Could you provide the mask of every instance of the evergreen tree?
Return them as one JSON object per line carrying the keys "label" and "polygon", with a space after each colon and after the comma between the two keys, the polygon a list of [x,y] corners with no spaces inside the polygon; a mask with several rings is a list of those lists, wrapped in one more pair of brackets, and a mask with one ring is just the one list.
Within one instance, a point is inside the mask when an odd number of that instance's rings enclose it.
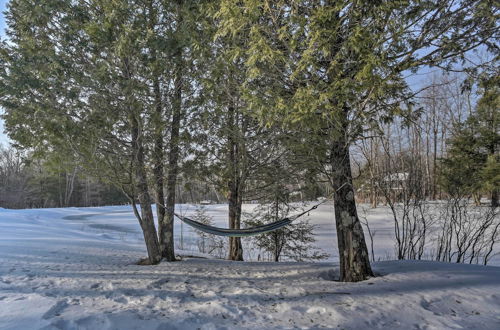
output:
{"label": "evergreen tree", "polygon": [[[315,226],[310,224],[308,220],[299,219],[280,229],[253,237],[252,240],[257,247],[272,255],[272,260],[278,262],[283,257],[297,261],[311,260],[317,260],[326,258],[329,256],[313,246],[315,241],[313,233]],[[290,193],[286,188],[282,182],[274,182],[273,189],[274,193],[265,199],[269,202],[259,204],[252,212],[251,216],[244,220],[244,226],[253,227],[262,225],[280,220],[289,216],[293,213],[302,211],[302,207],[293,205],[290,200]]]}
{"label": "evergreen tree", "polygon": [[[223,257],[223,252],[226,248],[223,237],[218,236],[211,234],[206,233],[195,228],[195,232],[199,235],[198,246],[199,252],[210,254],[214,254],[220,258]],[[205,206],[196,206],[195,213],[192,217],[192,219],[198,222],[202,223],[206,225],[214,226],[213,218],[207,214],[207,210]]]}
{"label": "evergreen tree", "polygon": [[484,190],[491,192],[491,206],[495,207],[499,206],[500,174],[500,120],[499,116],[500,102],[500,75],[497,70],[496,76],[484,80],[481,84],[482,94],[477,106],[477,113],[472,117],[473,125],[477,126],[479,147],[486,157],[481,170],[480,176],[482,183],[481,185]]}
{"label": "evergreen tree", "polygon": [[500,120],[497,112],[500,107],[500,96],[498,82],[498,78],[483,81],[480,86],[483,95],[479,100],[474,113],[469,116],[465,122],[457,125],[455,134],[450,140],[446,158],[442,160],[441,184],[446,191],[453,196],[463,197],[472,195],[479,204],[479,195],[483,192],[490,191],[492,207],[498,207],[498,192],[500,185],[499,169],[500,165],[499,153],[500,145]]}
{"label": "evergreen tree", "polygon": [[[199,206],[195,208],[195,213],[192,217],[192,219],[205,225],[214,226],[212,217],[208,216],[206,212],[206,208],[203,206]],[[207,233],[197,229],[195,229],[195,233],[199,236],[198,246],[200,253],[206,253],[209,249],[209,245],[208,241],[214,238],[214,235]]]}
{"label": "evergreen tree", "polygon": [[[199,34],[196,41],[197,67],[197,77],[201,91],[200,104],[203,109],[197,119],[197,130],[194,134],[198,142],[193,151],[197,156],[197,166],[204,177],[212,182],[226,196],[228,203],[228,216],[229,228],[240,229],[242,219],[242,205],[245,200],[255,199],[259,192],[259,188],[264,182],[258,178],[264,165],[277,154],[279,130],[264,128],[254,117],[250,116],[247,102],[243,98],[241,87],[245,76],[244,58],[232,52],[235,47],[244,47],[248,40],[248,34],[243,33],[234,38],[216,35],[216,23],[218,19],[215,14],[219,9],[220,3],[213,2],[203,7],[207,15],[200,21],[203,33]],[[229,260],[243,260],[243,249],[240,237],[229,237]]]}
{"label": "evergreen tree", "polygon": [[[148,82],[144,76],[145,71],[143,57],[147,30],[140,14],[143,10],[141,2],[115,1],[74,2],[62,0],[46,2],[37,2],[26,0],[14,0],[9,3],[9,10],[7,14],[9,43],[4,43],[2,49],[3,70],[1,75],[1,83],[4,88],[1,102],[6,111],[4,116],[10,137],[24,147],[33,149],[42,153],[48,150],[67,150],[77,154],[83,167],[87,172],[117,186],[128,196],[143,231],[150,264],[159,263],[161,256],[151,206],[152,199],[148,190],[146,167],[146,139],[148,128],[146,115],[152,107],[147,96]],[[141,205],[140,212],[136,207],[136,201]]]}
{"label": "evergreen tree", "polygon": [[219,20],[219,35],[236,38],[245,33],[249,34],[248,47],[235,47],[233,52],[246,58],[245,100],[253,113],[266,125],[277,124],[292,126],[302,132],[303,139],[297,139],[297,144],[308,144],[302,156],[310,159],[310,164],[317,166],[319,172],[327,168],[334,196],[341,274],[341,281],[360,281],[372,275],[363,231],[357,215],[350,163],[350,144],[363,135],[364,131],[375,126],[378,120],[389,120],[400,112],[399,102],[409,98],[409,91],[403,78],[404,73],[425,65],[450,66],[467,51],[484,43],[498,31],[493,1],[459,1],[455,4],[450,1],[322,1],[314,2],[303,0],[264,2],[253,0],[239,2],[223,1],[217,16]]}

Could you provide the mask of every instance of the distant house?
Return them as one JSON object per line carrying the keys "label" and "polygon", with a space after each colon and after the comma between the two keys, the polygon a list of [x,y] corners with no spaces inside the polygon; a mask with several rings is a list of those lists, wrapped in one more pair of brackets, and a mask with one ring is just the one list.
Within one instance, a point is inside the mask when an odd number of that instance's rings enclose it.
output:
{"label": "distant house", "polygon": [[398,172],[387,174],[381,178],[376,178],[371,181],[366,181],[362,183],[356,191],[356,198],[358,202],[370,203],[375,206],[380,202],[384,202],[385,197],[383,192],[384,190],[391,199],[400,200],[401,194],[409,179],[409,172]]}
{"label": "distant house", "polygon": [[398,173],[394,173],[386,175],[381,181],[380,185],[384,185],[385,188],[388,189],[397,191],[402,190],[408,180],[409,176],[409,172],[400,172]]}

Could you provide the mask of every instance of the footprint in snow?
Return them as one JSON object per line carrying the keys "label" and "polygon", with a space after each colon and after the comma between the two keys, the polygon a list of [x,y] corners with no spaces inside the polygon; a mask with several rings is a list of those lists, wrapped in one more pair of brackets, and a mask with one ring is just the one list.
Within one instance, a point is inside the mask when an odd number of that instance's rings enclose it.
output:
{"label": "footprint in snow", "polygon": [[169,282],[169,279],[161,279],[150,283],[147,287],[147,289],[151,290],[152,289],[160,289],[166,284]]}
{"label": "footprint in snow", "polygon": [[442,315],[442,313],[438,312],[433,304],[436,301],[428,301],[424,299],[423,299],[420,304],[422,308],[423,308],[428,311],[433,313],[435,315]]}
{"label": "footprint in snow", "polygon": [[42,317],[44,319],[50,319],[57,316],[60,316],[64,309],[65,309],[69,306],[66,300],[60,300],[45,313]]}
{"label": "footprint in snow", "polygon": [[116,303],[117,302],[123,304],[128,304],[129,301],[128,300],[126,297],[120,297],[113,299]]}

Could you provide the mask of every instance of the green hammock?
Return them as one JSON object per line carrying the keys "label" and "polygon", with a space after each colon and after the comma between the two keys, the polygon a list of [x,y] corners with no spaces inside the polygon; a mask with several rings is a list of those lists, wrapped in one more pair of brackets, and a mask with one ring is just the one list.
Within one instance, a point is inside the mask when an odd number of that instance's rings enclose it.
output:
{"label": "green hammock", "polygon": [[326,201],[326,199],[320,203],[301,213],[290,217],[284,218],[275,222],[254,227],[250,228],[239,229],[235,229],[221,228],[208,225],[202,223],[191,219],[187,217],[174,213],[175,216],[185,223],[203,232],[211,234],[220,236],[233,237],[244,237],[257,235],[276,230],[289,224],[300,217],[315,209]]}

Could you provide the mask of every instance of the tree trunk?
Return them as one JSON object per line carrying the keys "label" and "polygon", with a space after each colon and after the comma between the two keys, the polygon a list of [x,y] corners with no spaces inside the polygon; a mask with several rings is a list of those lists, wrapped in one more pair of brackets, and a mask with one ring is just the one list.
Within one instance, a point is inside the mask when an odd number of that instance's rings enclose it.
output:
{"label": "tree trunk", "polygon": [[[155,139],[153,160],[154,164],[153,173],[155,181],[156,206],[157,218],[159,230],[158,234],[161,253],[164,258],[168,261],[171,261],[171,255],[173,255],[173,229],[171,235],[168,234],[170,228],[165,222],[166,215],[164,191],[164,167],[163,163],[164,157],[164,145],[163,140],[164,126],[164,122],[162,119],[163,114],[162,109],[159,83],[157,79],[154,80],[154,89],[156,108],[155,114],[156,116],[154,126],[155,124]],[[171,245],[172,249],[172,254],[166,252]]]}
{"label": "tree trunk", "polygon": [[439,130],[435,129],[434,132],[433,159],[432,180],[432,200],[436,200],[437,198],[437,185],[438,187],[437,180],[438,175],[437,160],[437,143],[438,143],[437,139],[438,135],[438,131]]}
{"label": "tree trunk", "polygon": [[68,172],[66,172],[66,184],[64,202],[65,206],[70,206],[70,203],[71,199],[74,189],[74,183],[77,172],[78,167],[76,166],[75,166],[71,174],[68,174]]}
{"label": "tree trunk", "polygon": [[[236,130],[236,112],[234,107],[229,107],[228,112],[228,163],[229,167],[228,174],[228,188],[229,228],[234,229],[240,229],[241,211],[241,206],[240,185],[238,171],[238,150],[238,143],[235,138]],[[229,237],[229,260],[242,261],[243,259],[243,251],[240,237]]]}
{"label": "tree trunk", "polygon": [[499,206],[499,198],[498,189],[496,189],[494,188],[491,193],[491,207],[493,207],[494,208]]}
{"label": "tree trunk", "polygon": [[[491,207],[495,208],[499,206],[499,193],[498,188],[494,183],[494,185],[491,192]],[[495,157],[496,149],[497,145],[493,143],[488,147],[489,151],[489,157]],[[493,120],[490,121],[493,122]]]}
{"label": "tree trunk", "polygon": [[[229,213],[229,228],[234,229],[239,229],[241,226],[241,199],[239,195],[238,182],[233,178],[229,180],[228,185],[229,191],[228,195]],[[228,259],[236,261],[243,261],[243,250],[241,241],[241,237],[229,237],[229,255]]]}
{"label": "tree trunk", "polygon": [[[243,261],[243,250],[240,237],[229,237],[229,255],[228,259],[236,261]],[[238,209],[237,203],[234,197],[234,191],[229,193],[228,201],[229,203],[229,227],[232,229],[240,229],[240,221],[238,221],[238,213],[237,209]]]}
{"label": "tree trunk", "polygon": [[166,213],[162,220],[160,236],[160,240],[162,248],[162,256],[168,261],[175,261],[173,233],[174,225],[174,216],[176,197],[176,187],[179,168],[178,164],[180,136],[179,132],[182,113],[182,91],[183,83],[182,79],[183,69],[183,50],[181,36],[183,20],[181,9],[182,4],[182,0],[177,0],[177,20],[176,41],[174,77],[174,93],[172,103],[172,108],[171,131],[169,147],[167,184]]}
{"label": "tree trunk", "polygon": [[[280,237],[279,230],[273,232],[273,237],[275,246],[274,253],[274,260],[275,262],[279,262],[280,255],[281,253],[282,244],[281,239],[284,237]],[[273,221],[278,221],[279,219],[279,201],[277,195],[275,195],[274,208],[274,217]]]}
{"label": "tree trunk", "polygon": [[[162,253],[167,249],[166,237],[162,235],[164,229],[162,225],[166,212],[165,207],[164,184],[164,142],[165,124],[161,91],[160,84],[160,78],[161,74],[156,68],[152,73],[154,101],[155,109],[153,116],[154,136],[153,163],[153,170],[155,197],[157,218],[159,230],[159,242]],[[153,32],[158,21],[156,20],[157,14],[154,9],[153,5],[153,1],[150,1],[148,6],[149,14],[149,27]],[[151,49],[151,62],[153,63],[153,67],[157,68],[157,54],[156,50],[153,46]]]}
{"label": "tree trunk", "polygon": [[340,281],[347,282],[354,282],[364,280],[373,275],[370,265],[368,250],[366,244],[362,227],[357,214],[351,170],[350,161],[349,145],[345,137],[345,131],[334,145],[333,143],[331,154],[332,178],[334,192],[334,202],[339,254],[340,264]]}
{"label": "tree trunk", "polygon": [[135,174],[135,188],[137,192],[137,196],[141,207],[141,216],[137,212],[136,214],[141,226],[148,254],[148,257],[151,264],[158,264],[161,260],[161,255],[154,220],[151,204],[152,204],[151,196],[149,194],[145,169],[144,150],[138,122],[137,118],[132,114],[130,119],[131,125],[132,148],[132,152],[134,156]]}
{"label": "tree trunk", "polygon": [[[140,222],[142,230],[148,253],[148,257],[151,264],[156,264],[160,262],[162,258],[158,241],[156,229],[154,223],[154,219],[151,205],[152,201],[151,197],[147,191],[147,185],[140,184],[141,187],[138,196],[139,203],[141,207],[141,220]],[[146,191],[142,190],[146,188]]]}
{"label": "tree trunk", "polygon": [[472,195],[475,207],[476,206],[480,206],[481,204],[481,194],[477,192],[474,192]]}
{"label": "tree trunk", "polygon": [[182,98],[182,91],[181,64],[178,62],[174,83],[174,97],[172,118],[171,125],[171,131],[169,147],[170,147],[168,161],[167,189],[166,208],[166,213],[161,224],[160,239],[162,250],[162,256],[168,261],[175,261],[174,244],[173,240],[174,214],[176,198],[176,187],[178,172],[179,144],[180,135],[179,137],[181,116]]}

